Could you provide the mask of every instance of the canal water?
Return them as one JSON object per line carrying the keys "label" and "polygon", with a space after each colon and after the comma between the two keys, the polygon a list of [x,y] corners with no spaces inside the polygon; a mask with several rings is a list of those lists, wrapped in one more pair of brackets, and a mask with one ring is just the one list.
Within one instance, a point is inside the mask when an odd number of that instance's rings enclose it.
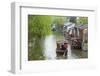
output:
{"label": "canal water", "polygon": [[49,35],[51,36],[47,36],[45,39],[44,46],[44,55],[46,59],[56,59],[56,39],[54,35]]}
{"label": "canal water", "polygon": [[[57,46],[56,43],[56,39],[54,35],[49,35],[51,36],[47,36],[45,39],[44,46],[44,55],[46,59],[59,59],[59,58],[55,57],[58,56],[56,54],[56,50]],[[68,45],[68,49],[67,58],[62,57],[64,56],[60,57],[60,59],[73,59],[87,58],[88,56],[88,55],[87,51],[84,51],[80,49],[71,49],[71,45],[69,43]]]}

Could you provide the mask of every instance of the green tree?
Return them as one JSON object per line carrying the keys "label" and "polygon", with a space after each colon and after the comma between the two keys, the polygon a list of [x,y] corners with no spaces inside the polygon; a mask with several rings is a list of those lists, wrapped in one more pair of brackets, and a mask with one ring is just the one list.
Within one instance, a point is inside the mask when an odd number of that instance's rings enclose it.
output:
{"label": "green tree", "polygon": [[54,16],[53,23],[57,24],[58,25],[63,25],[65,21],[65,17],[61,16]]}
{"label": "green tree", "polygon": [[62,33],[64,24],[67,18],[62,16],[54,16],[52,23],[55,24],[56,28],[56,32],[61,33]]}
{"label": "green tree", "polygon": [[76,17],[72,16],[69,16],[70,21],[69,19],[69,21],[73,23],[76,23]]}
{"label": "green tree", "polygon": [[28,15],[28,45],[32,44],[30,45],[32,46],[28,46],[28,60],[39,60],[44,59],[43,52],[43,40],[45,37],[46,36],[51,34],[52,33],[50,23],[51,25],[52,17],[51,16],[47,16],[35,15]]}
{"label": "green tree", "polygon": [[88,24],[88,17],[79,17],[77,20],[77,24],[85,25]]}

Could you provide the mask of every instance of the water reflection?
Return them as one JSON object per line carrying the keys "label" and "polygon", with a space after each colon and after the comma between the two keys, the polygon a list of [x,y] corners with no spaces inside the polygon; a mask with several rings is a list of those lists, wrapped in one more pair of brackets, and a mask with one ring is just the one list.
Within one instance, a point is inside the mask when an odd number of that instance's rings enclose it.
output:
{"label": "water reflection", "polygon": [[44,46],[44,55],[46,59],[55,59],[56,57],[56,40],[54,35],[49,35],[51,36],[47,36],[45,39]]}

